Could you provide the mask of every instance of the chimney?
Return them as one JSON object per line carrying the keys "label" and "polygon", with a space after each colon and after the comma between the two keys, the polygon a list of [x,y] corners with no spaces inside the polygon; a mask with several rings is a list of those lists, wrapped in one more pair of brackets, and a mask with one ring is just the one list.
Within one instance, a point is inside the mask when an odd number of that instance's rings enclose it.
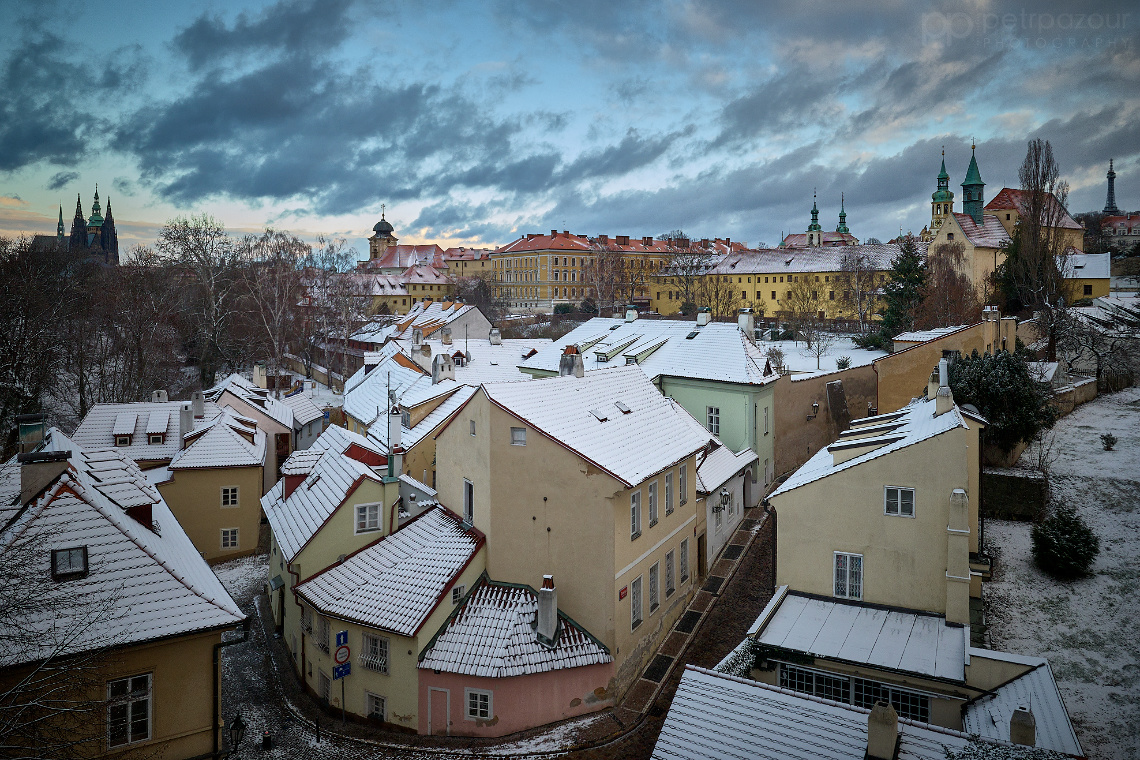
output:
{"label": "chimney", "polygon": [[192,393],[191,401],[194,419],[204,419],[205,414],[204,409],[204,396],[203,392],[199,390]]}
{"label": "chimney", "polygon": [[492,345],[501,345],[502,341],[501,336],[501,332],[499,328],[495,327],[490,330],[488,336],[489,343]]}
{"label": "chimney", "polygon": [[450,327],[446,326],[441,329],[441,343],[444,345],[452,345],[452,332]]}
{"label": "chimney", "polygon": [[413,328],[412,335],[412,344],[413,348],[419,347],[423,342],[423,333],[422,328]]}
{"label": "chimney", "polygon": [[17,415],[16,419],[18,430],[19,453],[29,453],[38,447],[44,438],[45,430],[44,414],[40,413]]}
{"label": "chimney", "polygon": [[700,242],[700,247],[703,248],[708,248],[709,246],[710,240],[706,238],[707,239],[701,239]]}
{"label": "chimney", "polygon": [[1020,706],[1011,714],[1010,725],[1010,741],[1014,744],[1035,747],[1036,732],[1035,719],[1031,710],[1024,706]]}
{"label": "chimney", "polygon": [[556,237],[558,233],[556,229],[552,229],[550,232],[550,236],[552,237]]}
{"label": "chimney", "polygon": [[188,402],[181,404],[180,408],[179,425],[179,449],[185,446],[184,436],[191,432],[194,428],[194,417],[192,404]]}
{"label": "chimney", "polygon": [[443,380],[455,380],[455,375],[454,362],[451,356],[444,352],[435,356],[432,362],[432,385],[437,384]]}
{"label": "chimney", "polygon": [[583,357],[575,345],[567,345],[560,358],[559,369],[559,376],[564,377],[573,375],[574,377],[581,378],[584,376],[584,368]]}
{"label": "chimney", "polygon": [[968,510],[969,500],[965,490],[955,488],[950,497],[947,533],[946,601],[945,616],[947,622],[969,625],[970,621],[969,603],[970,581],[969,550],[969,538],[970,532]]}
{"label": "chimney", "polygon": [[636,306],[632,305],[628,305],[625,310],[625,318],[624,316],[626,322],[634,322],[638,317],[638,312]]}
{"label": "chimney", "polygon": [[952,393],[948,383],[948,360],[944,358],[939,361],[938,369],[939,379],[939,386],[936,401],[935,416],[939,416],[951,410],[954,406],[954,401]]}
{"label": "chimney", "polygon": [[878,760],[893,760],[897,755],[897,748],[899,741],[898,720],[897,711],[887,702],[880,701],[875,704],[868,717],[868,727],[866,757]]}
{"label": "chimney", "polygon": [[932,400],[937,397],[939,385],[939,373],[937,364],[932,370],[928,379],[928,383],[926,391],[926,396],[928,400]]}
{"label": "chimney", "polygon": [[151,398],[151,402],[168,402],[168,394],[166,390],[159,389],[152,391]]}
{"label": "chimney", "polygon": [[61,452],[42,452],[18,454],[17,460],[20,464],[21,494],[21,504],[26,505],[40,494],[68,469],[71,450]]}
{"label": "chimney", "polygon": [[643,245],[647,247],[652,247],[654,243],[653,237],[649,236],[645,236],[642,240]]}
{"label": "chimney", "polygon": [[755,335],[755,317],[751,308],[742,308],[738,315],[738,323],[739,327],[749,339],[754,339]]}
{"label": "chimney", "polygon": [[707,307],[701,307],[698,311],[696,317],[696,326],[701,327],[708,325],[711,319],[711,310]]}
{"label": "chimney", "polygon": [[536,628],[536,638],[541,645],[552,648],[556,645],[558,630],[557,592],[554,584],[552,575],[544,575],[542,586],[538,594]]}
{"label": "chimney", "polygon": [[397,447],[401,446],[402,426],[403,415],[397,403],[392,403],[388,418],[388,441],[389,449],[393,449]]}

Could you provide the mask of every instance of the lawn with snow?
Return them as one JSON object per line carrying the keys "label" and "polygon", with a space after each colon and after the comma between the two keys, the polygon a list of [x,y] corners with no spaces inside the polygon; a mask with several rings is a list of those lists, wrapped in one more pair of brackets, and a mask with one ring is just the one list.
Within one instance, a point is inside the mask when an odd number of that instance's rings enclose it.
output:
{"label": "lawn with snow", "polygon": [[849,337],[836,337],[834,342],[819,359],[817,369],[817,359],[814,352],[809,350],[806,343],[802,341],[760,341],[756,344],[765,354],[772,349],[778,349],[783,353],[784,363],[792,373],[794,377],[802,373],[819,374],[837,371],[837,361],[842,357],[850,358],[850,367],[866,366],[876,359],[888,355],[884,350],[859,348]]}
{"label": "lawn with snow", "polygon": [[[1072,504],[1100,538],[1101,550],[1090,577],[1072,582],[1058,582],[1037,569],[1031,558],[1030,524],[992,520],[986,521],[986,545],[996,559],[995,579],[984,587],[991,645],[998,650],[1048,657],[1085,751],[1095,759],[1140,757],[1140,640],[1135,629],[1140,617],[1140,597],[1136,593],[1140,578],[1140,389],[1133,388],[1089,402],[1058,422],[1052,434],[1051,486],[1054,500]],[[1099,435],[1111,431],[1118,439],[1115,451],[1104,451]]]}

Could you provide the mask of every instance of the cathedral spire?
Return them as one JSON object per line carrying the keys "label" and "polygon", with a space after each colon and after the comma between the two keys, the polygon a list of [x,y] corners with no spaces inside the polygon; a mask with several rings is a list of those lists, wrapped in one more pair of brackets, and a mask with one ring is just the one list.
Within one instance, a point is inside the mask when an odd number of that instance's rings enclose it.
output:
{"label": "cathedral spire", "polygon": [[62,242],[65,236],[65,230],[62,212],[62,203],[59,204],[59,215],[57,227],[57,241]]}
{"label": "cathedral spire", "polygon": [[839,224],[836,230],[839,233],[849,233],[849,229],[846,223],[845,202],[844,193],[841,193],[841,210],[839,216]]}
{"label": "cathedral spire", "polygon": [[975,224],[979,226],[983,225],[983,201],[984,183],[981,177],[975,154],[976,144],[972,143],[971,147],[972,155],[966,176],[962,184],[963,192],[963,212],[971,216]]}
{"label": "cathedral spire", "polygon": [[1116,174],[1113,168],[1113,159],[1110,159],[1110,166],[1107,174],[1108,186],[1106,204],[1102,212],[1107,215],[1119,215],[1121,212],[1117,206],[1115,200],[1115,191],[1114,187]]}

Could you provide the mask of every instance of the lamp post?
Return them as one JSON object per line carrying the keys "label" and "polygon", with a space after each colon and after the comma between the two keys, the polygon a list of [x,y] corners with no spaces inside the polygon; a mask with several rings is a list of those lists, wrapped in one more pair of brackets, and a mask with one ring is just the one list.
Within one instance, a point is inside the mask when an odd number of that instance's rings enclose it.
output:
{"label": "lamp post", "polygon": [[239,747],[243,739],[247,727],[240,714],[236,714],[232,721],[229,728],[230,750],[229,754],[234,754]]}

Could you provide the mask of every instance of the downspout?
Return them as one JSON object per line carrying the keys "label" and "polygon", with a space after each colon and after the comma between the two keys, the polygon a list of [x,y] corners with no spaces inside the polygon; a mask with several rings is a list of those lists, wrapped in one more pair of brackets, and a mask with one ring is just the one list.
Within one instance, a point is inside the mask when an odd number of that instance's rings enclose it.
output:
{"label": "downspout", "polygon": [[[296,579],[291,590],[294,602],[299,611],[299,623],[303,621],[303,607],[299,601],[296,589],[300,582],[299,572],[292,570],[292,563],[287,563],[286,568],[288,573]],[[300,677],[303,685],[307,686],[306,675],[306,666],[305,631],[302,629],[300,639],[301,646]],[[282,626],[284,627],[285,618],[284,609],[282,609]]]}
{"label": "downspout", "polygon": [[248,641],[250,627],[252,620],[247,616],[242,623],[242,634],[240,638],[219,642],[213,645],[213,732],[213,758],[220,758],[220,728],[217,724],[221,718],[220,712],[221,708],[220,699],[220,648],[230,646]]}

